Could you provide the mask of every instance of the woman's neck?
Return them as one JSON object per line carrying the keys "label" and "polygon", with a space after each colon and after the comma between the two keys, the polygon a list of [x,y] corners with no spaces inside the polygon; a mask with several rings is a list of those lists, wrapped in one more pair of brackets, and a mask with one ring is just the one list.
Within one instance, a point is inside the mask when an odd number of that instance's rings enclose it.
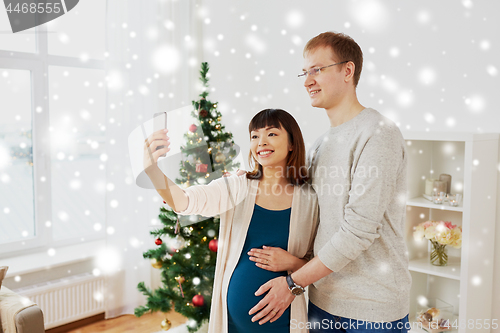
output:
{"label": "woman's neck", "polygon": [[261,180],[261,184],[265,186],[269,186],[273,187],[278,185],[285,186],[289,184],[290,183],[286,176],[286,167],[278,166],[274,167],[267,167],[263,168],[263,176]]}

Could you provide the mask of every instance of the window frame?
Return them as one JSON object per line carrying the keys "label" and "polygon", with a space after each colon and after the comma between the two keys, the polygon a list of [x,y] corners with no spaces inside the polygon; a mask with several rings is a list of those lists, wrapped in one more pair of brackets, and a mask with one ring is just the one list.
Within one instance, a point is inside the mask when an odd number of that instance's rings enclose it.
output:
{"label": "window frame", "polygon": [[[45,226],[46,221],[53,221],[52,210],[52,191],[50,135],[49,129],[50,125],[49,92],[49,79],[48,74],[50,66],[73,67],[88,69],[106,70],[106,60],[89,59],[85,63],[75,57],[49,55],[48,50],[48,33],[45,25],[35,27],[36,52],[35,53],[0,50],[0,68],[30,71],[32,131],[33,173],[34,220],[35,226],[34,230],[35,234],[22,239],[0,244],[0,259],[44,251],[53,248],[70,245],[76,242],[83,243],[78,237],[58,241],[54,241],[52,229]],[[84,242],[89,242],[105,238],[105,233],[97,233],[90,236],[85,236]],[[40,106],[43,111],[39,113],[34,110]],[[42,176],[46,178],[44,182],[40,180]]]}

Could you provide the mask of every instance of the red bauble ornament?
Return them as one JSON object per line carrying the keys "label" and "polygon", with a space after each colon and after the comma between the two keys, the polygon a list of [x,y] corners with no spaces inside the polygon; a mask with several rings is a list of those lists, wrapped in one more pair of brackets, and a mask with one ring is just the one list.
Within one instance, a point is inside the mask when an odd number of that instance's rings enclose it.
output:
{"label": "red bauble ornament", "polygon": [[209,249],[213,252],[217,252],[218,248],[218,240],[216,239],[214,239],[209,242]]}
{"label": "red bauble ornament", "polygon": [[199,295],[195,295],[192,299],[192,303],[194,307],[200,307],[204,306],[205,301],[203,296],[198,294]]}
{"label": "red bauble ornament", "polygon": [[199,113],[200,115],[200,116],[204,118],[208,116],[208,111],[204,109],[202,109],[202,111],[201,109]]}
{"label": "red bauble ornament", "polygon": [[202,173],[206,173],[208,168],[208,164],[203,164],[200,163],[196,164],[196,172]]}
{"label": "red bauble ornament", "polygon": [[194,124],[193,124],[189,126],[189,131],[193,133],[196,132],[197,128],[198,127]]}
{"label": "red bauble ornament", "polygon": [[162,243],[162,242],[161,238],[157,238],[155,241],[156,246],[157,245],[161,245]]}

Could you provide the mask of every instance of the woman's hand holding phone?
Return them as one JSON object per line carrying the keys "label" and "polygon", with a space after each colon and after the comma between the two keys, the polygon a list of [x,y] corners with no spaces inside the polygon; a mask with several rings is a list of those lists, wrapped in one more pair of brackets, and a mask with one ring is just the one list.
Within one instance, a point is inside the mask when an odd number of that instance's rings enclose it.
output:
{"label": "woman's hand holding phone", "polygon": [[146,173],[153,168],[157,168],[157,164],[158,158],[165,155],[170,149],[170,141],[167,135],[168,131],[167,129],[161,129],[154,132],[145,140],[144,145],[144,149],[143,166]]}

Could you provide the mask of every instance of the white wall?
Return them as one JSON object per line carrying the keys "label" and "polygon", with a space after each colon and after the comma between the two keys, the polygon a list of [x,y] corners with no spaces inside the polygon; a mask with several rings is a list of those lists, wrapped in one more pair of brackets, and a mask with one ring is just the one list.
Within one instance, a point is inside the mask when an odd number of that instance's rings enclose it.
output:
{"label": "white wall", "polygon": [[342,31],[353,37],[364,50],[364,63],[362,77],[357,91],[362,105],[373,107],[401,124],[402,129],[442,131],[469,131],[500,132],[500,113],[496,109],[500,101],[499,90],[500,50],[498,41],[500,2],[442,1],[438,5],[433,1],[405,2],[368,0],[364,1],[253,1],[203,0],[200,10],[202,17],[211,21],[203,26],[203,41],[205,54],[204,59],[210,63],[214,92],[211,96],[226,113],[224,120],[241,144],[248,141],[246,127],[251,116],[263,108],[278,107],[292,112],[301,123],[307,141],[311,142],[328,124],[323,111],[311,108],[301,80],[296,76],[302,69],[302,49],[308,39],[324,31]]}
{"label": "white wall", "polygon": [[[495,246],[494,269],[493,284],[494,282],[493,291],[493,299],[492,318],[498,318],[500,322],[500,284],[497,282],[500,281],[500,176],[497,181],[497,208],[496,225]],[[496,330],[492,330],[491,332],[500,333],[500,327]],[[499,157],[500,155],[500,147],[499,149]],[[499,170],[500,172],[500,165]]]}
{"label": "white wall", "polygon": [[[481,132],[500,132],[499,92],[500,48],[499,41],[500,2],[458,1],[434,1],[402,2],[369,0],[347,1],[254,1],[203,0],[199,9],[200,19],[204,22],[202,39],[195,41],[204,45],[204,60],[211,64],[211,85],[215,89],[210,97],[213,102],[218,101],[224,116],[223,121],[233,133],[245,156],[248,149],[248,122],[257,111],[266,108],[282,108],[294,114],[301,125],[307,144],[311,144],[317,136],[329,127],[325,112],[311,107],[301,79],[297,78],[302,68],[302,50],[307,40],[324,31],[342,31],[353,37],[364,50],[364,67],[357,95],[362,104],[374,108],[400,124],[401,129],[440,131]],[[495,282],[500,280],[500,213],[497,218],[495,273]],[[493,318],[500,318],[500,286],[494,286]]]}

